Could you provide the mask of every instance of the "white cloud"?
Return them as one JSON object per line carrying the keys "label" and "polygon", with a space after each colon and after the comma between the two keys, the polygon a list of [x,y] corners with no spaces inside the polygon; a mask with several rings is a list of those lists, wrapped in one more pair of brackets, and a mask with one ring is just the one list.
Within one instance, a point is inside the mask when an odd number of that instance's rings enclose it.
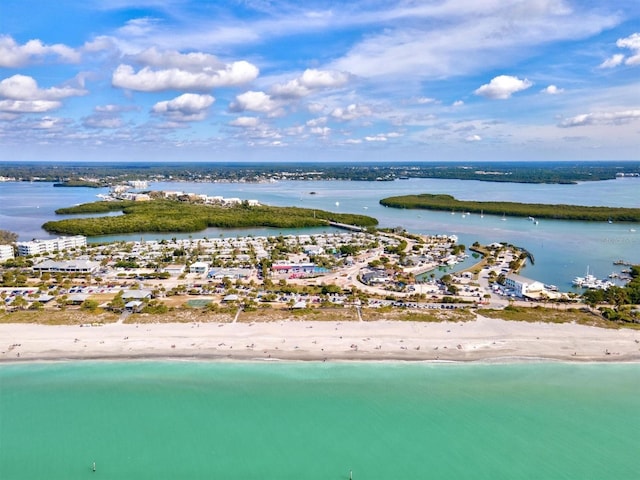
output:
{"label": "white cloud", "polygon": [[[119,65],[113,73],[112,82],[113,86],[131,90],[153,92],[173,89],[178,90],[206,90],[217,87],[234,86],[244,84],[254,80],[258,75],[259,69],[247,61],[237,61],[217,69],[205,67],[195,72],[192,63],[189,70],[177,68],[171,68],[156,70],[146,67],[136,72],[132,66],[124,64]],[[172,54],[165,60],[169,63],[176,63],[179,59]],[[186,63],[193,59],[186,58],[182,58]]]}
{"label": "white cloud", "polygon": [[578,2],[571,2],[571,7],[565,0],[485,0],[481,2],[466,0],[433,2],[398,2],[390,8],[388,3],[378,2],[380,9],[353,15],[353,22],[382,24],[389,27],[379,29],[355,45],[342,57],[332,63],[331,67],[365,78],[381,77],[420,80],[426,78],[445,78],[484,71],[488,68],[513,64],[513,60],[526,58],[526,53],[535,47],[557,41],[587,38],[619,23],[621,15],[601,13],[583,6]]}
{"label": "white cloud", "polygon": [[52,57],[57,60],[67,63],[75,63],[80,61],[81,56],[76,50],[63,44],[45,45],[38,39],[31,40],[20,46],[10,35],[0,35],[0,67],[11,68],[21,67],[30,64],[48,57]]}
{"label": "white cloud", "polygon": [[336,108],[331,112],[331,116],[336,119],[342,121],[348,121],[371,115],[372,113],[371,109],[365,105],[351,104],[345,108]]}
{"label": "white cloud", "polygon": [[559,88],[555,85],[550,85],[548,86],[542,90],[542,92],[551,95],[555,95],[564,92],[564,89]]}
{"label": "white cloud", "polygon": [[613,56],[607,59],[599,65],[599,68],[613,68],[623,63],[624,59],[624,55],[622,54],[614,54]]}
{"label": "white cloud", "polygon": [[634,33],[628,37],[617,40],[616,45],[620,48],[626,48],[632,50],[632,55],[625,60],[625,64],[630,65],[636,65],[640,64],[640,33]]}
{"label": "white cloud", "polygon": [[452,106],[456,107],[460,107],[464,105],[464,101],[460,100],[458,100],[453,102]]}
{"label": "white cloud", "polygon": [[525,90],[531,87],[533,83],[526,79],[522,80],[517,77],[505,75],[501,75],[492,79],[489,84],[485,84],[474,91],[475,94],[481,96],[492,99],[509,99],[513,93]]}
{"label": "white cloud", "polygon": [[186,93],[168,101],[162,101],[155,104],[152,109],[152,112],[163,115],[168,119],[172,121],[182,122],[203,120],[206,116],[208,108],[214,103],[215,99],[210,95],[202,95],[190,93]]}
{"label": "white cloud", "polygon": [[310,129],[311,133],[319,136],[326,137],[330,134],[331,130],[329,127],[323,127],[317,126],[319,127],[314,127]]}
{"label": "white cloud", "polygon": [[38,113],[47,112],[58,108],[61,106],[61,102],[57,101],[39,100],[28,101],[22,100],[0,100],[0,111],[15,113]]}
{"label": "white cloud", "polygon": [[465,140],[468,142],[477,142],[482,140],[482,138],[480,135],[474,134],[466,137]]}
{"label": "white cloud", "polygon": [[18,74],[0,81],[0,97],[16,100],[56,100],[72,96],[82,96],[89,92],[85,90],[67,86],[61,87],[53,87],[46,89],[39,88],[35,79],[29,76]]}
{"label": "white cloud", "polygon": [[350,75],[346,73],[337,71],[312,69],[306,69],[301,76],[284,84],[277,84],[272,87],[271,92],[274,96],[285,98],[300,98],[311,94],[316,91],[334,88],[340,88],[346,85],[349,81]]}
{"label": "white cloud", "polygon": [[259,123],[259,119],[256,117],[241,116],[229,122],[229,125],[238,127],[249,128],[255,128]]}
{"label": "white cloud", "polygon": [[279,112],[280,105],[272,99],[270,95],[260,91],[249,91],[237,96],[235,101],[230,106],[230,110],[236,112],[251,111],[270,114],[273,115]]}
{"label": "white cloud", "polygon": [[377,134],[379,135],[371,136],[365,136],[364,139],[365,141],[370,142],[386,142],[387,140],[386,136],[385,136],[381,134]]}
{"label": "white cloud", "polygon": [[623,54],[618,53],[613,55],[600,64],[599,68],[613,68],[623,64],[629,65],[631,66],[640,65],[640,33],[634,33],[627,37],[618,39],[616,42],[616,47],[628,49],[631,51],[631,55],[627,57]]}
{"label": "white cloud", "polygon": [[47,89],[43,89],[39,88],[36,81],[32,77],[23,75],[15,75],[0,81],[0,111],[16,113],[40,113],[50,111],[59,108],[62,104],[60,100],[68,97],[85,95],[88,91],[67,86],[63,87],[51,87]]}
{"label": "white cloud", "polygon": [[558,126],[563,127],[574,127],[592,125],[614,125],[627,123],[633,120],[640,119],[640,110],[624,110],[626,111],[606,112],[594,112],[586,114],[582,114],[567,118],[561,122]]}
{"label": "white cloud", "polygon": [[317,118],[311,119],[306,122],[307,127],[314,127],[324,125],[327,123],[327,117],[319,117]]}

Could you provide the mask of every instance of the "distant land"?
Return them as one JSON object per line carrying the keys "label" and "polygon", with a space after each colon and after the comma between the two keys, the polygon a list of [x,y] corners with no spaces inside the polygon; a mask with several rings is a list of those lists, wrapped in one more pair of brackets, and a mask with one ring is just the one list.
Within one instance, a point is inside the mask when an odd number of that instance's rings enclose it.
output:
{"label": "distant land", "polygon": [[15,181],[33,181],[54,182],[62,186],[107,186],[130,180],[206,182],[261,182],[279,180],[327,180],[390,181],[423,178],[473,180],[495,182],[527,183],[570,184],[579,182],[611,180],[621,176],[640,176],[640,161],[521,162],[417,162],[337,163],[291,163],[197,162],[175,163],[149,162],[122,162],[104,163],[82,162],[57,163],[49,162],[6,162],[0,162],[1,179]]}
{"label": "distant land", "polygon": [[528,217],[533,221],[538,218],[565,220],[600,221],[640,222],[640,208],[628,208],[616,207],[538,204],[507,202],[496,202],[462,201],[455,199],[452,195],[440,194],[420,194],[383,198],[379,203],[385,206],[396,208],[417,209],[471,213]]}

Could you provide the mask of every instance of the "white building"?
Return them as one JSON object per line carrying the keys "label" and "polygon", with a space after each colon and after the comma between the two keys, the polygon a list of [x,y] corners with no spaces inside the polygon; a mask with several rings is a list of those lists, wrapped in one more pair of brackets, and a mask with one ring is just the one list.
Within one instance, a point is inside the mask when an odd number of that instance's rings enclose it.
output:
{"label": "white building", "polygon": [[0,245],[0,262],[3,262],[7,260],[15,258],[14,257],[14,250],[12,246],[10,245]]}
{"label": "white building", "polygon": [[538,294],[544,290],[544,284],[540,282],[515,274],[508,274],[505,279],[505,286],[508,288],[513,290],[515,295],[519,297],[529,296],[532,294]]}
{"label": "white building", "polygon": [[47,253],[59,251],[64,251],[73,248],[83,247],[87,245],[86,238],[87,237],[80,235],[68,237],[64,236],[53,239],[36,240],[24,242],[17,242],[18,254],[20,256],[24,256]]}
{"label": "white building", "polygon": [[194,262],[194,263],[190,265],[189,270],[190,273],[199,274],[203,274],[207,273],[209,268],[209,264],[206,262]]}
{"label": "white building", "polygon": [[46,260],[33,266],[31,270],[41,272],[55,272],[78,273],[95,273],[99,268],[101,263],[93,261],[76,259],[78,260],[70,260],[60,261]]}

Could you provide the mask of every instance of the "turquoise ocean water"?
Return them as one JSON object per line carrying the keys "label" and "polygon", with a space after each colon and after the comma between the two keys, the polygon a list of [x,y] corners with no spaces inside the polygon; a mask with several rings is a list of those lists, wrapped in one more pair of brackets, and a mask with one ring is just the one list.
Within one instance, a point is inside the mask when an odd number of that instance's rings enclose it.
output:
{"label": "turquoise ocean water", "polygon": [[[556,363],[504,364],[298,363],[106,362],[0,365],[0,478],[4,480],[35,479],[300,479],[347,480],[352,470],[354,479],[640,479],[640,366],[636,364],[562,364]],[[96,472],[90,470],[95,460]]]}

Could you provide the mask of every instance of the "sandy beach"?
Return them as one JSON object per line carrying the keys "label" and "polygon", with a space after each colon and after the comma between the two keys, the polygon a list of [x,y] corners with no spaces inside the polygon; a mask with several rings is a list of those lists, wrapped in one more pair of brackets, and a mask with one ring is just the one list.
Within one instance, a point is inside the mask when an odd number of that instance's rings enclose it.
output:
{"label": "sandy beach", "polygon": [[506,321],[478,316],[475,321],[430,323],[387,321],[366,322],[316,321],[278,321],[261,323],[109,324],[102,326],[49,326],[34,324],[0,324],[0,362],[108,359],[141,359],[254,360],[270,361],[281,360],[338,361],[352,360],[445,361],[490,361],[511,362],[535,360],[584,361],[640,361],[640,331],[625,329],[618,330],[571,324],[533,323]]}

